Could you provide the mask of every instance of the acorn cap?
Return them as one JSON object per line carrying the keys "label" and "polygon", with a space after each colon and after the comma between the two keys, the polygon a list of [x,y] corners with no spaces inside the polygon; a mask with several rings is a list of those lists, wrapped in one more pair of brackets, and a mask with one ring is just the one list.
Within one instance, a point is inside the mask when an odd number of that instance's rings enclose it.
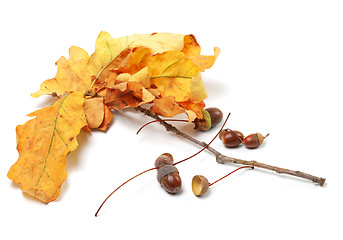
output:
{"label": "acorn cap", "polygon": [[195,196],[201,196],[205,194],[208,190],[210,185],[206,177],[205,177],[201,175],[195,175],[192,180],[192,190]]}
{"label": "acorn cap", "polygon": [[155,161],[155,167],[161,167],[167,165],[172,165],[173,163],[173,156],[169,153],[164,153],[160,155]]}
{"label": "acorn cap", "polygon": [[179,173],[177,168],[175,166],[171,165],[167,165],[163,166],[158,169],[157,170],[157,179],[160,184],[163,178],[164,177],[169,174],[175,173]]}
{"label": "acorn cap", "polygon": [[203,115],[203,119],[198,119],[197,117],[194,121],[195,127],[195,129],[205,131],[210,129],[212,125],[211,118],[211,117],[208,111],[204,109],[202,111]]}
{"label": "acorn cap", "polygon": [[258,139],[259,145],[261,145],[266,137],[263,137],[261,133],[256,133]]}

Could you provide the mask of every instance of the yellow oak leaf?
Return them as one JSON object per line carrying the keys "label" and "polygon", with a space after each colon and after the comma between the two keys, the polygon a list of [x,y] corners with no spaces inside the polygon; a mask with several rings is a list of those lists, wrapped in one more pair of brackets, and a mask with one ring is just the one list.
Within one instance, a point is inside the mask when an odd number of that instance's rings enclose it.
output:
{"label": "yellow oak leaf", "polygon": [[153,53],[162,53],[168,51],[181,51],[184,45],[184,36],[186,36],[181,34],[163,33],[154,33],[147,35],[145,34],[140,37],[139,35],[133,35],[130,37],[136,36],[136,39],[132,41],[129,45],[129,47],[133,48],[134,47],[144,47],[149,48],[152,52]]}
{"label": "yellow oak leaf", "polygon": [[95,51],[91,56],[89,60],[88,66],[88,70],[91,75],[93,75],[97,76],[102,69],[117,56],[128,46],[126,45],[121,45],[121,43],[118,39],[112,38],[110,34],[106,32],[101,32],[97,38],[95,46]]}
{"label": "yellow oak leaf", "polygon": [[191,60],[186,59],[184,54],[181,52],[173,51],[170,51],[159,54],[157,54],[151,57],[148,62],[148,67],[150,74],[151,83],[155,85],[160,92],[162,97],[173,96],[177,102],[189,100],[191,93],[191,87],[192,77],[199,71],[198,67],[193,64]]}
{"label": "yellow oak leaf", "polygon": [[23,125],[18,125],[16,129],[18,142],[17,147],[19,154],[19,158],[15,164],[11,167],[8,173],[8,177],[16,183],[21,185],[21,189],[46,203],[53,201],[59,196],[61,186],[67,177],[65,162],[67,154],[76,149],[78,145],[76,138],[82,128],[87,125],[83,107],[84,101],[83,92],[78,91],[67,95],[48,107],[36,111],[28,115],[30,117],[35,117],[27,122]]}
{"label": "yellow oak leaf", "polygon": [[208,97],[206,89],[203,80],[202,82],[202,77],[200,72],[199,72],[193,76],[191,81],[190,86],[191,93],[189,99],[189,101],[191,101],[195,103],[201,102]]}
{"label": "yellow oak leaf", "polygon": [[58,68],[56,76],[53,78],[45,81],[40,85],[40,90],[30,95],[35,98],[44,95],[48,95],[55,94],[58,96],[60,96],[67,92],[80,91],[85,91],[90,87],[91,79],[87,71],[87,64],[89,57],[86,51],[78,47],[71,47],[69,50],[69,57],[68,61],[65,57],[61,57],[56,63]]}
{"label": "yellow oak leaf", "polygon": [[[116,55],[113,54],[116,54],[109,51],[112,49],[107,49],[108,51],[107,53],[105,50],[99,51],[99,47],[104,45],[100,44],[100,46],[97,46],[98,50],[98,52],[96,51],[91,57],[88,66],[90,74],[96,74],[96,80],[101,82],[105,81],[105,80],[113,69],[117,69],[121,66],[126,64],[125,60],[131,52],[131,49],[127,48],[123,50]],[[109,60],[107,61],[103,60],[105,59]],[[96,56],[97,58],[93,57]]]}

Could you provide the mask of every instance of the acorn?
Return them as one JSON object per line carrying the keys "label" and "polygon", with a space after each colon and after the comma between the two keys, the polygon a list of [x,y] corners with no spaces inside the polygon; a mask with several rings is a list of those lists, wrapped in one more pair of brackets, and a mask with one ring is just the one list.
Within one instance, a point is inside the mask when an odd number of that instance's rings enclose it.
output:
{"label": "acorn", "polygon": [[180,191],[181,189],[182,182],[178,170],[175,166],[171,165],[166,165],[158,169],[157,170],[157,179],[158,181],[167,192],[174,194]]}
{"label": "acorn", "polygon": [[223,115],[222,111],[218,108],[213,107],[211,108],[207,108],[202,110],[203,115],[203,119],[199,119],[197,118],[193,121],[195,125],[195,129],[203,131],[206,131],[213,127],[217,126],[222,120],[223,119]]}
{"label": "acorn", "polygon": [[158,181],[165,190],[170,193],[174,194],[180,191],[181,190],[182,182],[178,170],[173,164],[173,156],[169,153],[164,153],[159,156],[155,161],[155,167],[158,168],[157,171],[157,179]]}
{"label": "acorn", "polygon": [[263,142],[266,137],[270,135],[268,134],[265,136],[259,133],[253,133],[255,134],[251,134],[245,137],[243,142],[246,147],[251,149],[259,147]]}
{"label": "acorn", "polygon": [[225,129],[220,132],[219,137],[224,145],[227,147],[231,148],[239,146],[243,141],[244,137],[242,133],[239,131],[227,129]]}

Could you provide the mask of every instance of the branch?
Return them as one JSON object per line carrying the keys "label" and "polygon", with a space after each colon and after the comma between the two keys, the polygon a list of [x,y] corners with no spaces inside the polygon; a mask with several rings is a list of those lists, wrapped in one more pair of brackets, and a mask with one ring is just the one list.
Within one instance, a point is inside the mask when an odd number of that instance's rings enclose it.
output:
{"label": "branch", "polygon": [[[209,146],[206,149],[210,152],[216,157],[216,161],[222,164],[226,163],[230,163],[244,165],[248,165],[273,171],[277,173],[281,173],[290,175],[301,178],[307,179],[322,186],[324,185],[326,179],[324,178],[314,176],[300,171],[296,171],[269,165],[255,161],[250,161],[229,157],[220,153],[220,152]],[[207,144],[196,139],[182,132],[172,125],[162,120],[158,115],[154,114],[149,110],[141,107],[136,107],[134,110],[139,111],[152,118],[158,120],[160,120],[160,124],[164,126],[167,131],[170,131],[202,147],[208,146]]]}

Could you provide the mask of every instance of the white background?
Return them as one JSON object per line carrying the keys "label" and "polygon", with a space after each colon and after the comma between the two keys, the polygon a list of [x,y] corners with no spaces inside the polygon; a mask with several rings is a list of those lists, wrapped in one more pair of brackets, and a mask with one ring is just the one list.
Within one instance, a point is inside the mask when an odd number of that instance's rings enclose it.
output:
{"label": "white background", "polygon": [[[0,5],[1,117],[2,130],[0,172],[1,203],[0,208],[0,239],[11,234],[11,239],[89,239],[314,239],[341,238],[342,210],[342,106],[343,50],[343,1],[292,0],[284,1],[143,1],[113,1],[2,1]],[[246,135],[256,132],[271,133],[263,146],[255,150],[225,148],[217,138],[212,146],[226,155],[249,160],[254,160],[327,178],[325,186],[321,187],[308,181],[263,170],[242,170],[210,188],[210,193],[201,198],[194,197],[191,190],[191,178],[197,174],[205,175],[211,182],[231,171],[238,166],[217,164],[211,153],[205,152],[178,166],[183,182],[183,192],[174,196],[167,193],[157,184],[155,172],[147,173],[126,185],[108,201],[96,219],[94,213],[104,198],[117,186],[127,179],[145,169],[152,167],[156,157],[165,152],[171,152],[178,161],[196,152],[198,147],[166,131],[159,124],[147,127],[137,137],[136,130],[150,119],[139,113],[128,111],[115,114],[113,123],[107,132],[81,133],[78,138],[80,147],[67,158],[68,179],[63,185],[59,199],[47,205],[24,194],[6,176],[9,168],[17,159],[15,127],[28,121],[27,114],[52,103],[51,97],[31,98],[29,94],[38,90],[41,82],[54,76],[56,72],[55,61],[62,55],[68,57],[68,48],[74,45],[84,48],[90,55],[94,50],[95,39],[102,29],[117,37],[140,33],[167,32],[195,35],[205,54],[212,54],[214,46],[221,47],[221,53],[214,66],[202,75],[209,95],[206,105],[220,107],[225,114],[232,113],[227,126],[241,131]],[[209,142],[217,130],[202,133],[195,132],[190,125],[178,124],[181,129],[201,140]]]}

